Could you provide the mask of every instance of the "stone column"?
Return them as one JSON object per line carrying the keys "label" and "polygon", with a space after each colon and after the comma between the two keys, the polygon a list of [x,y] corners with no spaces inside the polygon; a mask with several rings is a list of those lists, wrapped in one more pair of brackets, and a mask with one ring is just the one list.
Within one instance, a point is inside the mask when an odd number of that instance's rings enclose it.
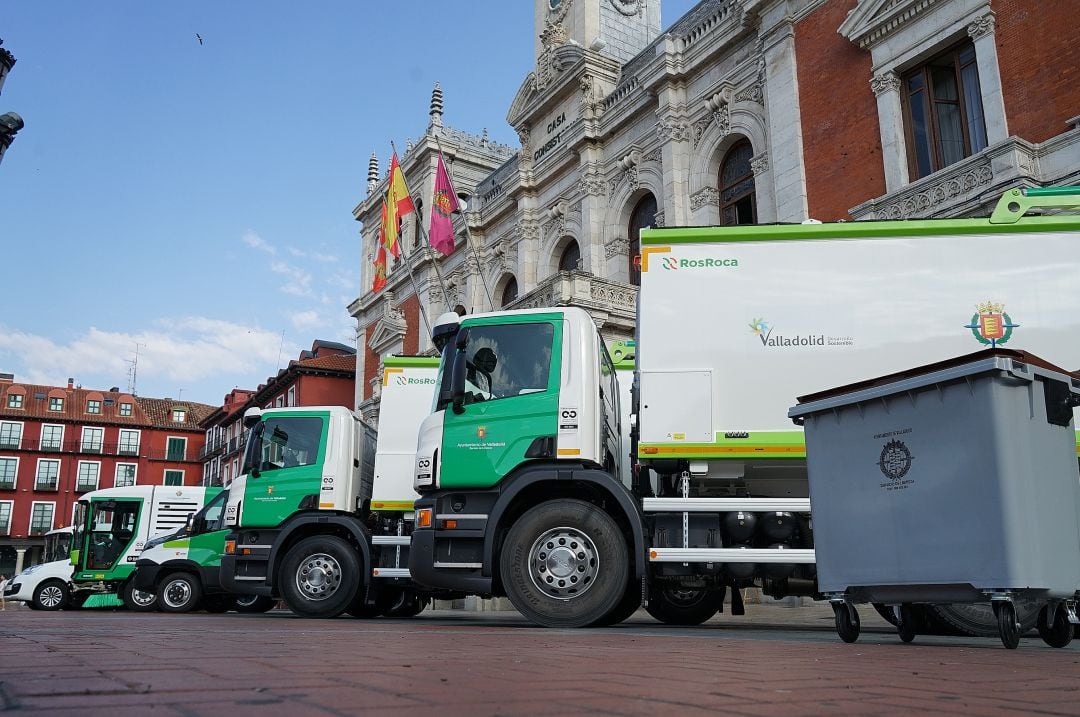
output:
{"label": "stone column", "polygon": [[1006,140],[1009,136],[994,35],[995,27],[995,14],[990,10],[967,26],[967,31],[973,42],[975,52],[988,146]]}
{"label": "stone column", "polygon": [[16,551],[17,556],[16,563],[13,575],[16,575],[22,572],[24,565],[24,561],[26,552],[26,548],[17,548]]}
{"label": "stone column", "polygon": [[777,200],[777,222],[800,222],[808,217],[808,205],[804,161],[801,116],[793,26],[790,18],[785,17],[765,36],[763,49],[766,66],[766,79],[765,88],[770,142],[769,151],[774,190]]}
{"label": "stone column", "polygon": [[899,75],[892,71],[886,71],[873,76],[871,80],[871,88],[875,95],[877,103],[879,126],[882,148],[883,167],[887,193],[899,190],[909,182],[906,144],[900,95],[901,83]]}
{"label": "stone column", "polygon": [[660,143],[663,175],[663,196],[657,198],[658,212],[666,226],[685,226],[691,224],[691,214],[689,201],[691,148],[692,131],[686,116],[686,88],[681,82],[666,85],[659,90],[658,97],[659,104],[658,111],[657,137]]}

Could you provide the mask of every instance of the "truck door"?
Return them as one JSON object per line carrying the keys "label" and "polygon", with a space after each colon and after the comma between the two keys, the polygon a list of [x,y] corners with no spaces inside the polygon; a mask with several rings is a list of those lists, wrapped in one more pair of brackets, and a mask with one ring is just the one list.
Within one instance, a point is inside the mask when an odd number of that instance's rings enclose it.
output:
{"label": "truck door", "polygon": [[465,361],[464,403],[460,414],[449,406],[445,410],[441,462],[441,485],[445,488],[462,487],[483,488],[493,486],[518,465],[529,458],[554,458],[558,429],[558,413],[562,347],[562,323],[559,315],[536,314],[515,317],[514,323],[497,323],[493,320],[480,319],[462,329],[468,331],[464,347],[459,344],[456,361]]}
{"label": "truck door", "polygon": [[[143,504],[142,499],[128,499],[126,500],[106,500],[92,501],[90,505],[85,545],[82,551],[85,565],[76,567],[97,573],[105,573],[117,567],[119,560],[134,541],[137,535],[139,513]],[[91,579],[98,579],[95,575]]]}
{"label": "truck door", "polygon": [[244,525],[253,527],[278,525],[297,510],[298,505],[306,498],[313,501],[315,508],[319,507],[323,464],[325,460],[329,412],[295,412],[280,415],[267,414],[253,433],[245,460],[246,486],[243,505]]}

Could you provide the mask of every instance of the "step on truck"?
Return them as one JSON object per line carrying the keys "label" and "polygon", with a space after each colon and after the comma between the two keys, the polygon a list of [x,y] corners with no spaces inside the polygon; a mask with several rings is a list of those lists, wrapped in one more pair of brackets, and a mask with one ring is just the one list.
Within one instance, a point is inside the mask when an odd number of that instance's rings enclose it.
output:
{"label": "step on truck", "polygon": [[[739,589],[754,585],[772,597],[817,596],[811,516],[803,435],[786,414],[797,396],[997,345],[1026,350],[1066,366],[1080,367],[1080,217],[1052,212],[1080,207],[1077,188],[1008,192],[990,218],[656,229],[641,232],[641,281],[637,307],[636,373],[630,447],[624,443],[614,365],[591,317],[580,308],[556,307],[439,318],[432,333],[443,353],[434,411],[421,425],[416,460],[416,522],[409,562],[412,578],[430,587],[489,596],[505,595],[520,612],[537,624],[555,627],[602,625],[624,620],[644,599],[651,614],[668,623],[695,624],[720,611],[727,591],[739,613]],[[993,619],[944,606],[937,615],[955,626],[994,627]],[[628,475],[619,456],[629,449],[636,467]]]}
{"label": "step on truck", "polygon": [[74,532],[71,552],[73,598],[83,600],[95,594],[113,593],[119,596],[126,608],[135,611],[152,611],[157,609],[157,596],[137,590],[131,580],[139,555],[152,538],[175,532],[186,524],[190,516],[219,494],[222,489],[197,486],[146,485],[104,489],[83,494],[76,505],[73,523]]}
{"label": "step on truck", "polygon": [[242,473],[230,486],[225,521],[230,530],[221,564],[221,584],[231,592],[282,599],[295,614],[308,617],[333,617],[345,612],[358,617],[411,617],[427,607],[434,591],[421,589],[411,581],[407,563],[413,525],[413,502],[417,496],[412,487],[418,426],[431,410],[439,358],[392,356],[384,358],[378,432],[345,407],[299,407],[247,411],[249,434]]}

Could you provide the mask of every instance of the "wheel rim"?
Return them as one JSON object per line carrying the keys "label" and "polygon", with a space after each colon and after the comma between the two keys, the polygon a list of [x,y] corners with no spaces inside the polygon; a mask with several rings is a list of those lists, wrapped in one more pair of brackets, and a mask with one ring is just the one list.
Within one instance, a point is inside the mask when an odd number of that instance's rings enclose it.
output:
{"label": "wheel rim", "polygon": [[682,608],[694,607],[704,601],[709,595],[709,590],[677,589],[670,589],[664,591],[665,597],[675,606]]}
{"label": "wheel rim", "polygon": [[257,602],[260,596],[252,594],[253,595],[241,595],[236,598],[236,604],[240,607],[251,607]]}
{"label": "wheel rim", "polygon": [[328,599],[337,592],[341,584],[342,576],[342,570],[338,561],[331,555],[324,553],[317,553],[309,556],[300,564],[295,576],[295,584],[300,593],[307,599],[317,601]]}
{"label": "wheel rim", "polygon": [[589,536],[577,529],[568,527],[557,527],[544,532],[533,544],[529,553],[529,574],[535,586],[548,597],[561,600],[569,600],[579,597],[587,591],[595,581],[600,566],[598,551]]}
{"label": "wheel rim", "polygon": [[181,608],[186,606],[190,600],[192,595],[192,589],[190,584],[185,580],[174,580],[168,584],[162,594],[162,598],[166,605],[172,608]]}
{"label": "wheel rim", "polygon": [[132,589],[130,594],[132,602],[141,607],[146,607],[152,604],[156,598],[154,594],[135,589]]}
{"label": "wheel rim", "polygon": [[39,601],[43,607],[50,608],[54,608],[60,605],[63,599],[63,592],[58,586],[50,585],[42,589],[39,597]]}

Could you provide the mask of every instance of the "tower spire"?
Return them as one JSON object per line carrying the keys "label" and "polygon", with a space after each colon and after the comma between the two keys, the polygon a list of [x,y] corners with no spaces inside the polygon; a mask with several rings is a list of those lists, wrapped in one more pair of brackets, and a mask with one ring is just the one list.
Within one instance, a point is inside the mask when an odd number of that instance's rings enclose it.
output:
{"label": "tower spire", "polygon": [[378,183],[379,167],[378,157],[374,151],[369,160],[367,179],[367,188],[369,194],[374,191]]}
{"label": "tower spire", "polygon": [[440,83],[436,81],[432,93],[429,113],[431,117],[431,127],[440,128],[443,126],[442,118],[443,112],[443,95]]}

